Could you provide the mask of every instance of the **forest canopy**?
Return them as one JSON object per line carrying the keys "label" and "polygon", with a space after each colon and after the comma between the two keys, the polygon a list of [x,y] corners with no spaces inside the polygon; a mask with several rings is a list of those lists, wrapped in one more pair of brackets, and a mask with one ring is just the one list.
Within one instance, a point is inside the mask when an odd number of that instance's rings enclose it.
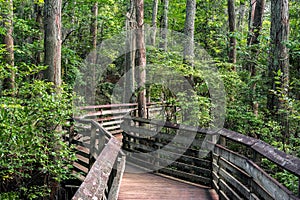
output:
{"label": "forest canopy", "polygon": [[[162,102],[181,107],[190,105],[199,126],[206,127],[213,121],[212,110],[216,107],[205,78],[210,76],[207,71],[197,68],[208,58],[210,63],[218,72],[225,89],[224,127],[242,134],[260,139],[285,152],[300,157],[300,2],[296,0],[221,0],[217,1],[201,0],[37,0],[0,0],[0,35],[1,39],[0,52],[0,199],[18,198],[31,199],[43,196],[51,195],[51,187],[59,182],[68,178],[72,162],[75,158],[71,147],[64,143],[62,138],[70,124],[74,109],[74,102],[84,105],[122,103],[122,98],[129,102],[138,102],[141,117],[145,116],[145,107],[147,102]],[[187,91],[174,95],[170,89],[154,83],[147,84],[151,73],[156,75],[159,70],[179,74],[187,80],[193,90],[192,94]],[[292,190],[297,192],[296,177],[281,171],[273,175]],[[100,50],[110,41],[114,41],[115,48]],[[127,81],[123,88],[116,88],[123,76]],[[178,99],[189,96],[186,104],[179,104]],[[128,74],[138,66],[137,77]],[[114,97],[114,92],[121,93],[120,99]],[[196,58],[206,55],[200,63]],[[185,40],[175,39],[179,36],[184,36]],[[126,52],[120,55],[116,49]],[[124,41],[114,40],[117,36]],[[176,87],[181,87],[178,80]],[[43,179],[36,180],[37,175]]]}

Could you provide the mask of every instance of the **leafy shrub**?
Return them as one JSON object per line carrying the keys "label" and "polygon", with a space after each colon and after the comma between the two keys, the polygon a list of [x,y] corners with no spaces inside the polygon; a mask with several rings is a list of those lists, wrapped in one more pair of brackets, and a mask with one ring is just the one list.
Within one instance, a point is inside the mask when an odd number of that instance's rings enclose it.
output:
{"label": "leafy shrub", "polygon": [[63,142],[62,137],[63,132],[60,128],[65,125],[67,120],[71,114],[71,96],[61,88],[61,93],[56,94],[52,83],[48,83],[38,80],[31,81],[20,81],[15,92],[15,96],[11,96],[9,91],[3,91],[3,95],[0,98],[0,186],[0,199],[34,199],[38,197],[50,195],[51,187],[57,183],[69,177],[71,162],[76,158],[67,144]]}

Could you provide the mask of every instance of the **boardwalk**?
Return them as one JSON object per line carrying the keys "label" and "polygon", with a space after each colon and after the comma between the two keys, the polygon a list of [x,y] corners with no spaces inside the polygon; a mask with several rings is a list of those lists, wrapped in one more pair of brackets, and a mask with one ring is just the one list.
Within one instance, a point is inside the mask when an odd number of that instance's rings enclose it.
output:
{"label": "boardwalk", "polygon": [[124,174],[122,182],[119,196],[118,200],[141,200],[145,199],[158,200],[216,200],[218,199],[217,195],[214,190],[204,188],[197,186],[192,185],[182,182],[157,175],[146,173],[128,173],[128,172]]}

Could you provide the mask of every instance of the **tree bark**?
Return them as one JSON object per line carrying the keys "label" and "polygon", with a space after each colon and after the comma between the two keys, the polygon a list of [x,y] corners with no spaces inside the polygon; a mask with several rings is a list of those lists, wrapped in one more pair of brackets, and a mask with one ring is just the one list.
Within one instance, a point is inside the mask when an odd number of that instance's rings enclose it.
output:
{"label": "tree bark", "polygon": [[244,1],[240,3],[239,9],[239,13],[237,25],[237,30],[239,31],[243,31],[244,22],[245,10],[246,5],[245,7],[245,1]]}
{"label": "tree bark", "polygon": [[[3,82],[3,89],[7,89],[14,90],[15,88],[15,72],[12,68],[14,67],[14,48],[13,29],[13,0],[7,0],[4,2],[4,6],[5,4],[7,10],[4,11],[3,16],[3,27],[5,28],[6,32],[6,33],[3,38],[3,42],[5,45],[6,52],[4,56],[4,60],[5,62],[9,67],[10,68],[6,68],[10,73],[10,77],[4,79]],[[12,91],[12,95],[14,95],[14,91]]]}
{"label": "tree bark", "polygon": [[256,5],[256,0],[249,0],[250,6],[249,10],[248,23],[248,31],[250,31],[254,20],[255,9]]}
{"label": "tree bark", "polygon": [[44,42],[45,57],[44,62],[48,67],[44,73],[44,78],[48,81],[53,82],[57,89],[61,84],[61,41],[62,43],[61,36],[61,12],[62,0],[45,0],[44,7],[44,27],[45,31]]}
{"label": "tree bark", "polygon": [[[43,33],[43,14],[42,16],[43,9],[42,5],[40,5],[37,3],[35,3],[34,8],[35,16],[35,20],[37,25],[37,29],[41,30],[40,31],[40,33]],[[35,54],[35,64],[37,65],[41,65],[42,63],[42,55],[40,51],[37,51]],[[34,39],[34,40],[41,41],[42,39],[42,34],[40,34],[35,38]]]}
{"label": "tree bark", "polygon": [[[289,58],[288,49],[285,42],[289,41],[288,40],[289,34],[289,29],[288,0],[271,0],[271,30],[270,35],[271,39],[270,62],[269,67],[270,89],[276,91],[275,76],[277,76],[277,72],[280,70],[282,74],[281,79],[281,85],[280,85],[283,95],[288,95],[289,75]],[[281,103],[276,95],[270,94],[268,100],[268,107],[273,113],[277,112],[279,108]]]}
{"label": "tree bark", "polygon": [[138,87],[139,91],[138,98],[138,116],[141,117],[145,118],[146,116],[146,91],[145,87],[146,75],[146,52],[144,38],[144,0],[136,0],[136,10],[137,30],[136,42],[137,48],[137,55],[138,77]]}
{"label": "tree bark", "polygon": [[98,2],[95,2],[91,9],[92,15],[90,30],[91,32],[91,43],[92,47],[91,52],[90,59],[89,61],[91,65],[91,76],[92,80],[91,81],[91,85],[90,89],[91,94],[88,100],[88,103],[91,104],[95,104],[95,100],[96,84],[96,72],[97,54],[97,50],[96,52],[97,46],[98,27],[98,19],[97,21],[98,15]]}
{"label": "tree bark", "polygon": [[167,42],[168,26],[168,14],[169,4],[169,0],[163,0],[164,2],[164,6],[162,19],[161,30],[161,36],[162,40],[160,44],[160,48],[164,49],[166,52],[167,48]]}
{"label": "tree bark", "polygon": [[[229,27],[229,31],[230,37],[229,35],[230,41],[229,52],[228,56],[229,58],[229,62],[234,63],[236,63],[236,39],[233,35],[235,32],[236,28],[236,24],[235,20],[236,16],[235,15],[235,1],[233,0],[228,0],[228,17]],[[235,71],[235,68],[234,69]]]}
{"label": "tree bark", "polygon": [[256,2],[254,5],[254,17],[250,26],[249,30],[248,41],[247,40],[248,45],[259,44],[258,38],[260,34],[262,28],[263,18],[265,6],[265,0],[256,0]]}
{"label": "tree bark", "polygon": [[[249,31],[248,40],[247,42],[249,47],[253,45],[259,45],[260,41],[259,43],[258,36],[259,38],[260,34],[262,28],[263,18],[265,6],[265,0],[256,0],[254,11],[254,17]],[[255,48],[251,48],[251,56],[250,61],[248,67],[247,67],[250,73],[251,78],[254,78],[256,75],[256,66],[255,62],[250,62],[253,60],[257,60],[257,59],[259,52],[259,48],[256,46],[253,47]],[[259,106],[257,101],[255,101],[255,98],[252,94],[251,100],[252,98],[252,104],[253,112],[257,117],[258,115],[258,110]],[[252,93],[253,94],[255,94],[256,87],[256,83],[255,81],[251,87]]]}
{"label": "tree bark", "polygon": [[[287,112],[288,106],[285,98],[288,97],[289,87],[289,56],[288,49],[286,43],[289,37],[289,4],[288,0],[272,0],[271,3],[271,33],[270,31],[271,41],[270,59],[269,70],[269,75],[270,81],[269,85],[271,90],[277,91],[280,95],[276,95],[271,92],[268,97],[268,107],[271,113],[278,118],[282,128],[282,132],[283,144],[288,143],[289,134],[288,125],[288,114]],[[276,77],[280,78],[280,85],[276,83]],[[277,74],[280,69],[281,73]],[[280,77],[277,76],[280,75]]]}
{"label": "tree bark", "polygon": [[135,88],[135,69],[136,47],[136,34],[135,32],[137,27],[136,16],[136,8],[134,0],[130,0],[130,6],[129,10],[126,15],[126,45],[125,66],[125,76],[124,95],[123,93],[124,98],[123,103],[134,102],[136,102],[136,97],[134,96]]}
{"label": "tree bark", "polygon": [[195,24],[196,4],[196,0],[187,0],[186,3],[186,16],[185,23],[184,32],[186,36],[186,40],[184,48],[184,63],[189,65],[192,66],[193,66],[194,51],[194,34]]}
{"label": "tree bark", "polygon": [[156,40],[156,35],[157,25],[157,21],[158,5],[158,0],[153,0],[152,18],[152,26],[153,32],[152,30],[151,35],[150,42],[152,46],[155,46]]}

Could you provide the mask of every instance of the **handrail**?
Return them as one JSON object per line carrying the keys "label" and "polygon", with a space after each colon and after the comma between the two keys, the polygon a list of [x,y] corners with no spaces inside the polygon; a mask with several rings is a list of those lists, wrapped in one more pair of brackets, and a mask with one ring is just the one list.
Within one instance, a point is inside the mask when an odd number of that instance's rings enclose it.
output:
{"label": "handrail", "polygon": [[[242,198],[247,199],[299,199],[290,191],[273,178],[258,165],[264,157],[281,168],[290,172],[299,178],[300,176],[300,159],[285,153],[260,140],[243,135],[226,129],[222,129],[217,132],[211,132],[207,130],[189,126],[184,126],[172,123],[126,116],[124,120],[125,125],[121,127],[125,129],[123,135],[123,146],[129,153],[128,159],[136,163],[145,167],[152,165],[158,165],[165,160],[166,156],[158,155],[152,153],[150,157],[144,158],[137,152],[154,152],[166,144],[165,138],[173,139],[174,134],[168,136],[167,132],[160,132],[155,136],[151,130],[162,126],[168,130],[179,130],[196,132],[201,135],[208,134],[212,135],[219,134],[221,143],[215,145],[213,152],[210,155],[210,171],[205,172],[205,166],[201,166],[204,162],[199,162],[197,156],[192,157],[195,149],[192,149],[200,143],[194,142],[188,150],[189,153],[185,153],[178,161],[176,161],[168,167],[161,170],[159,172],[177,176],[181,176],[191,181],[201,182],[200,179],[207,180],[208,175],[210,175],[210,186],[217,190],[221,199],[238,199]],[[238,144],[240,148],[247,148],[246,152],[249,156],[243,155],[230,149],[232,143]],[[137,137],[138,132],[143,133],[143,137]],[[144,124],[149,124],[153,127],[150,129]],[[207,184],[207,181],[202,181],[202,184]],[[140,123],[145,125],[139,128]],[[132,121],[139,123],[131,123]],[[200,170],[198,174],[196,170]],[[188,171],[186,167],[190,168]]]}
{"label": "handrail", "polygon": [[214,131],[212,132],[207,129],[196,127],[185,125],[177,124],[170,122],[165,122],[157,120],[140,118],[136,117],[125,116],[123,120],[132,120],[138,122],[155,125],[163,127],[175,129],[175,130],[180,128],[180,130],[187,131],[195,132],[203,134],[214,135],[219,135],[227,139],[246,146],[249,147],[269,160],[290,172],[300,177],[300,159],[294,156],[289,155],[282,151],[277,149],[270,145],[260,140],[244,135],[235,132],[224,128],[220,129],[216,132]]}
{"label": "handrail", "polygon": [[121,145],[119,141],[100,125],[100,124],[93,120],[83,119],[76,119],[77,122],[83,124],[90,124],[90,128],[88,129],[90,133],[89,154],[89,170],[83,182],[75,194],[72,199],[74,200],[87,199],[108,199],[117,200],[120,184],[125,167],[125,154],[121,150]]}
{"label": "handrail", "polygon": [[[79,107],[80,110],[84,110],[97,109],[110,108],[127,107],[135,107],[139,104],[135,103],[128,103],[126,104],[113,104],[99,105],[83,106]],[[147,106],[156,105],[160,104],[160,103],[156,102],[151,102],[146,104]],[[162,102],[161,105],[162,104],[163,104]]]}
{"label": "handrail", "polygon": [[[78,116],[72,117],[76,120],[85,119],[92,119],[97,122],[105,129],[111,133],[113,135],[117,135],[123,132],[120,128],[120,124],[122,123],[122,119],[124,115],[128,113],[137,109],[137,103],[129,103],[127,104],[116,104],[85,106],[79,107],[79,109],[84,113],[80,113],[80,116]],[[147,114],[148,116],[156,110],[154,109],[159,109],[162,107],[157,107],[157,105],[160,105],[164,103],[157,103],[151,102],[153,103],[147,103]]]}

